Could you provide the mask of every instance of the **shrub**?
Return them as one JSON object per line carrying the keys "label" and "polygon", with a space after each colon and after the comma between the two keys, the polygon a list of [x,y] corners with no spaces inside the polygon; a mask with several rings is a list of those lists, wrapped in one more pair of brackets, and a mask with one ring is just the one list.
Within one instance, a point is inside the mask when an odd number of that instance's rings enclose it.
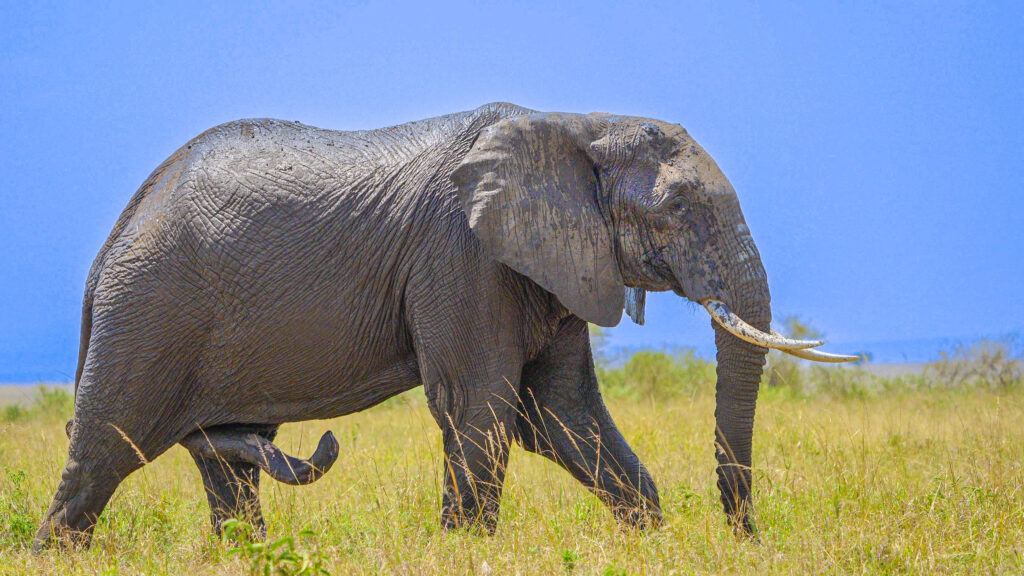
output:
{"label": "shrub", "polygon": [[698,358],[691,349],[682,349],[671,352],[644,350],[635,353],[620,367],[598,369],[598,377],[604,391],[612,396],[625,396],[635,398],[652,397],[657,398],[685,394],[692,395],[703,389],[713,389],[716,378],[714,364]]}
{"label": "shrub", "polygon": [[60,387],[51,387],[41,384],[37,388],[35,397],[29,405],[14,403],[0,407],[0,421],[10,423],[22,421],[28,419],[52,419],[64,421],[71,418],[74,408],[74,396],[65,389]]}
{"label": "shrub", "polygon": [[3,414],[3,422],[15,422],[24,418],[25,418],[28,412],[24,407],[19,404],[11,404],[4,407]]}
{"label": "shrub", "polygon": [[808,380],[812,391],[827,394],[834,397],[862,399],[882,389],[881,380],[860,367],[847,368],[839,366],[828,367],[820,366],[811,367]]}
{"label": "shrub", "polygon": [[[769,388],[787,388],[791,392],[797,395],[803,395],[809,393],[808,384],[805,380],[805,375],[799,362],[791,356],[772,349],[768,356],[765,383]],[[780,331],[788,337],[798,339],[822,339],[824,335],[798,316],[788,316],[783,321],[784,328]]]}
{"label": "shrub", "polygon": [[951,389],[968,389],[985,388],[995,390],[1007,390],[1020,387],[1024,381],[1024,355],[1021,351],[1018,337],[1013,335],[999,340],[982,339],[969,345],[959,345],[951,352],[941,351],[939,360],[928,365],[925,370],[926,379],[932,387]]}
{"label": "shrub", "polygon": [[[228,555],[239,555],[250,561],[250,574],[293,576],[309,576],[330,574],[324,566],[326,558],[317,547],[296,546],[296,539],[291,537],[283,537],[276,540],[263,542],[254,540],[255,530],[251,524],[235,519],[229,519],[222,524],[224,542],[237,542],[237,546],[228,548]],[[309,542],[315,534],[308,530],[304,530],[298,534],[300,543]]]}
{"label": "shrub", "polygon": [[40,383],[37,390],[37,397],[31,411],[40,416],[63,420],[66,420],[72,417],[74,409],[74,396],[65,389],[57,387],[49,387]]}

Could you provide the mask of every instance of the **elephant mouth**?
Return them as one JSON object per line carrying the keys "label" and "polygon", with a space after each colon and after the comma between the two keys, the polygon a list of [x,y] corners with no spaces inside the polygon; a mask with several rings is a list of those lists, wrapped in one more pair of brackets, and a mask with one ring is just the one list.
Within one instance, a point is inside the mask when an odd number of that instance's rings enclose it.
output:
{"label": "elephant mouth", "polygon": [[678,281],[665,254],[669,250],[669,246],[664,245],[651,249],[642,255],[642,262],[645,267],[657,281],[654,284],[648,281],[643,283],[646,290],[657,291],[671,290],[676,294],[683,298],[687,298],[683,288]]}

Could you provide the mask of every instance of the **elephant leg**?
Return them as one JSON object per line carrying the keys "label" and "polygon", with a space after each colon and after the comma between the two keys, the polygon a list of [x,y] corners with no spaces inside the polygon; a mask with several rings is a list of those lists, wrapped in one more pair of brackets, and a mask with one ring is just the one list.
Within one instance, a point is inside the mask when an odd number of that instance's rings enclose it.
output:
{"label": "elephant leg", "polygon": [[143,438],[133,437],[132,433],[112,424],[114,420],[76,409],[76,416],[66,464],[57,490],[35,536],[34,549],[40,550],[56,543],[62,547],[87,548],[90,544],[93,531],[99,517],[117,487],[127,476],[170,447],[174,443],[154,443]]}
{"label": "elephant leg", "polygon": [[541,454],[562,466],[606,504],[621,523],[643,529],[660,523],[661,513],[658,492],[652,478],[615,425],[601,397],[596,378],[586,323],[575,316],[565,320],[550,345],[523,369],[520,412],[516,424],[516,438],[526,450]]}
{"label": "elephant leg", "polygon": [[[55,544],[87,547],[98,519],[118,485],[133,472],[162,454],[188,432],[193,415],[191,408],[192,396],[187,392],[193,366],[179,360],[174,350],[164,350],[165,340],[144,331],[139,331],[126,319],[109,317],[93,320],[93,331],[86,360],[78,384],[67,459],[57,490],[36,534],[34,548],[38,550]],[[110,341],[109,325],[117,325],[116,339]],[[125,351],[121,341],[130,341],[134,348]],[[174,343],[187,347],[189,340],[184,337]]]}
{"label": "elephant leg", "polygon": [[442,430],[444,448],[442,526],[447,529],[478,527],[490,535],[495,532],[516,411],[519,367],[491,359],[480,366],[463,365],[460,371],[433,369],[423,370],[425,387],[431,412]]}
{"label": "elephant leg", "polygon": [[[492,535],[495,531],[509,453],[519,402],[519,387],[528,341],[536,337],[537,326],[546,318],[536,306],[549,304],[552,297],[530,282],[525,291],[521,279],[510,270],[491,261],[478,246],[468,245],[459,245],[417,262],[406,290],[406,319],[429,407],[442,432],[444,455],[441,524],[448,529],[470,527]],[[430,241],[456,241],[447,227],[431,231]]]}
{"label": "elephant leg", "polygon": [[[232,518],[248,521],[254,528],[254,537],[263,540],[266,536],[266,530],[259,499],[259,468],[252,464],[218,458],[208,458],[193,451],[192,455],[201,474],[210,509],[212,529],[215,534],[220,535],[223,522]],[[278,426],[274,425],[265,426],[243,426],[231,427],[240,431],[256,433],[271,442],[276,437]]]}
{"label": "elephant leg", "polygon": [[514,408],[491,404],[475,409],[473,416],[460,418],[445,417],[442,424],[444,449],[444,485],[442,509],[442,525],[448,530],[479,525],[487,534],[493,534],[496,528],[511,438],[511,430],[515,420]]}

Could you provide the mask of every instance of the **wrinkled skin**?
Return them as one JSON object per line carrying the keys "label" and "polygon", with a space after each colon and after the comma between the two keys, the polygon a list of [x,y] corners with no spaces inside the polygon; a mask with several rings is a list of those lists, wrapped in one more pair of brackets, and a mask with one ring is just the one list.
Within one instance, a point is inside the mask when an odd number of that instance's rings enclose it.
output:
{"label": "wrinkled skin", "polygon": [[[661,520],[656,485],[608,415],[597,385],[586,321],[606,326],[618,323],[628,294],[630,314],[641,319],[644,290],[671,290],[690,300],[716,297],[762,331],[771,320],[766,277],[731,186],[710,157],[677,125],[634,117],[538,113],[508,104],[491,104],[469,112],[366,132],[336,132],[275,120],[245,120],[222,125],[199,136],[165,161],[134,195],[93,265],[85,293],[74,421],[66,469],[37,535],[37,547],[54,541],[87,544],[97,517],[121,480],[180,441],[192,450],[208,493],[215,530],[226,517],[245,513],[261,527],[256,460],[232,458],[261,439],[267,447],[283,422],[330,418],[362,410],[421,383],[443,435],[445,458],[442,522],[445,527],[475,526],[494,531],[510,442],[554,460],[592,491],[626,524],[645,527]],[[719,484],[725,511],[738,530],[750,530],[750,448],[756,394],[766,351],[718,329],[717,445]],[[227,438],[233,447],[218,458],[200,449],[203,439]]]}

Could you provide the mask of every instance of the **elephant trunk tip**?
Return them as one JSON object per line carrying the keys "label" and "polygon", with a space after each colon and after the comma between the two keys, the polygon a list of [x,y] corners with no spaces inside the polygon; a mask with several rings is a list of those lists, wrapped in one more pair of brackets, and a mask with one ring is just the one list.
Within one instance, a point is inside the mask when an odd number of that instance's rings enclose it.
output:
{"label": "elephant trunk tip", "polygon": [[317,475],[309,481],[314,481],[320,477],[330,469],[336,461],[340,452],[340,445],[336,438],[331,431],[326,431],[321,437],[317,448],[309,461],[313,466],[311,472]]}

